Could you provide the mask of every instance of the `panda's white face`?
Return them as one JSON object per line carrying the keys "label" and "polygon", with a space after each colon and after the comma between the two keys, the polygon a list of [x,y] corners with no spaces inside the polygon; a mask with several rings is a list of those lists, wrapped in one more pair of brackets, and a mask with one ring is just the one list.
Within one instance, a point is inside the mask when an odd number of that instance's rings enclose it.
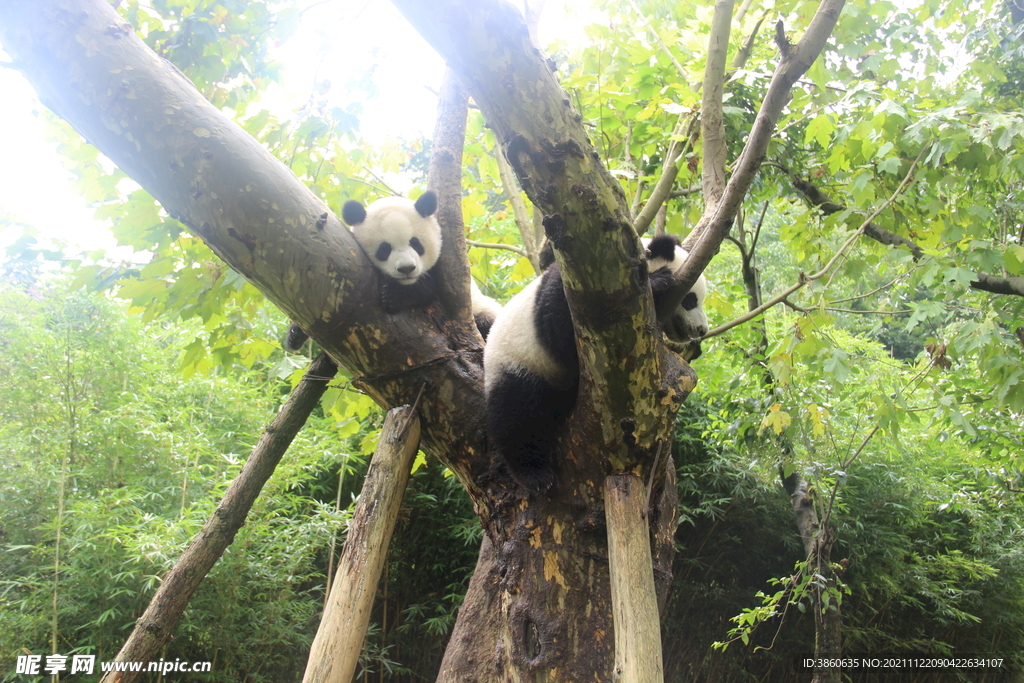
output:
{"label": "panda's white face", "polygon": [[[706,335],[709,330],[707,318],[703,308],[703,304],[707,290],[707,281],[702,273],[691,289],[683,297],[679,306],[672,311],[667,320],[659,320],[662,328],[670,340],[678,342],[685,342],[691,339],[698,339]],[[649,271],[653,272],[667,266],[673,274],[677,273],[685,263],[688,252],[676,245],[671,260],[663,258],[652,258],[649,262]],[[645,248],[650,241],[644,239]]]}
{"label": "panda's white face", "polygon": [[343,218],[352,228],[354,236],[375,266],[384,274],[402,284],[413,284],[437,263],[441,246],[441,235],[440,228],[433,214],[436,209],[436,197],[433,192],[427,191],[416,201],[398,197],[388,197],[377,200],[365,208],[356,201],[348,201],[343,208]]}

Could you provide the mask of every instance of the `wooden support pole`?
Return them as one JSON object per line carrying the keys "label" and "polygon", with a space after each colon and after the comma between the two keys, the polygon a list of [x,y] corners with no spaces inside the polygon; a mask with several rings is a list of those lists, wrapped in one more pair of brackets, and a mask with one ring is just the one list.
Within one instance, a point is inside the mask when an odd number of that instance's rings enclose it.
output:
{"label": "wooden support pole", "polygon": [[652,564],[648,523],[643,514],[646,496],[644,482],[633,474],[614,474],[605,478],[605,502],[615,647],[615,658],[613,681],[624,683],[663,683],[663,670],[660,625]]}
{"label": "wooden support pole", "polygon": [[413,457],[419,447],[420,425],[415,406],[402,406],[389,411],[385,420],[380,439],[362,488],[352,519],[326,607],[311,649],[302,683],[351,683],[370,618],[371,609],[409,475]]}

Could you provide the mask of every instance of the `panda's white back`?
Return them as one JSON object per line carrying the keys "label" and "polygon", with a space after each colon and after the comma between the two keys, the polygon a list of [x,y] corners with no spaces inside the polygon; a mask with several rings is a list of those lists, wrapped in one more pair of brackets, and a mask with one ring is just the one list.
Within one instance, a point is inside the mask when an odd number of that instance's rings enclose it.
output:
{"label": "panda's white back", "polygon": [[502,372],[521,368],[541,377],[555,387],[569,387],[578,379],[573,374],[557,363],[554,357],[540,342],[534,321],[536,295],[543,279],[538,277],[508,302],[502,309],[490,331],[484,352],[485,392],[489,390]]}

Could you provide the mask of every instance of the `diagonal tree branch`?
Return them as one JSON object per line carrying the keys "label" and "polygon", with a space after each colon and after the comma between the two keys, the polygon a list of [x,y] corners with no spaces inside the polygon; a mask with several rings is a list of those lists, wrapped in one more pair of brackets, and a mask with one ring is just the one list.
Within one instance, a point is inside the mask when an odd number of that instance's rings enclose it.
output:
{"label": "diagonal tree branch", "polygon": [[641,235],[646,231],[663,206],[665,201],[673,195],[672,189],[678,174],[680,158],[690,146],[694,130],[699,119],[691,114],[689,117],[681,117],[672,133],[674,138],[669,144],[662,170],[662,174],[643,208],[638,214],[633,223],[634,230]]}
{"label": "diagonal tree branch", "polygon": [[[36,88],[41,100],[161,202],[162,206],[305,329],[337,363],[359,377],[359,385],[386,409],[411,402],[425,380],[429,383],[422,402],[425,449],[449,465],[475,498],[483,495],[474,473],[487,452],[482,421],[482,351],[478,343],[455,344],[473,325],[434,306],[387,316],[377,303],[375,270],[348,230],[279,160],[202,96],[181,72],[151,50],[105,0],[6,0],[0,3],[0,40],[16,66]],[[486,518],[489,505],[479,507]]]}
{"label": "diagonal tree branch", "polygon": [[713,258],[728,233],[746,194],[764,158],[778,119],[789,98],[791,88],[821,53],[845,3],[844,0],[822,0],[803,37],[795,47],[789,43],[783,32],[781,22],[777,26],[777,40],[782,56],[769,87],[747,141],[727,184],[721,200],[713,210],[707,212],[682,245],[691,253],[679,276],[687,284],[694,283]]}
{"label": "diagonal tree branch", "polygon": [[[811,205],[817,208],[826,216],[846,210],[847,207],[832,201],[818,188],[808,181],[798,177],[780,164],[779,167],[789,174],[794,187],[801,192]],[[925,255],[923,249],[911,241],[883,228],[872,221],[865,226],[864,234],[883,244],[904,247],[910,250],[913,254],[915,262]]]}
{"label": "diagonal tree branch", "polygon": [[[533,47],[521,16],[513,6],[490,0],[447,0],[435,3],[394,0],[396,6],[451,66],[480,107],[529,199],[545,214],[544,226],[555,250],[579,343],[588,350],[580,358],[580,397],[576,406],[586,405],[604,417],[595,421],[614,470],[653,447],[656,436],[671,428],[671,412],[664,401],[641,388],[661,385],[666,362],[672,379],[668,391],[675,396],[685,393],[681,366],[667,357],[661,359],[651,298],[646,293],[645,261],[630,219],[629,205],[620,184],[604,167],[586,133],[581,118],[540,52]],[[634,449],[635,442],[624,443],[618,425],[623,415],[636,416],[635,432],[644,449]],[[572,419],[582,419],[578,409]]]}

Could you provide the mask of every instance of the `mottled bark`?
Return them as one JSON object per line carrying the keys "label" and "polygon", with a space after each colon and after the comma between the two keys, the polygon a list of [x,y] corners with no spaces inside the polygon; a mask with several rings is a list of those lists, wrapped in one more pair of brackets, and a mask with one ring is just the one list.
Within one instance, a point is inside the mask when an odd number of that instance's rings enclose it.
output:
{"label": "mottled bark", "polygon": [[[521,501],[518,491],[510,492],[508,514],[487,521],[488,536],[466,605],[487,606],[501,616],[462,609],[445,658],[441,680],[608,680],[612,677],[614,644],[602,483],[609,472],[649,472],[657,440],[670,441],[675,409],[695,383],[692,370],[660,345],[647,286],[646,266],[621,187],[603,167],[582,126],[582,122],[542,55],[533,47],[521,16],[507,4],[463,0],[429,4],[404,1],[395,3],[450,64],[481,109],[526,193],[545,215],[544,224],[563,270],[566,292],[574,312],[582,368],[578,405],[554,446],[560,471],[556,488],[544,497]],[[676,518],[662,476],[658,476],[654,525],[657,591],[666,588],[672,541],[661,525]],[[486,629],[496,627],[501,633],[482,635]],[[479,639],[495,647],[480,650]]]}
{"label": "mottled bark", "polygon": [[461,307],[453,311],[440,304],[388,316],[377,306],[377,273],[346,227],[286,167],[200,95],[179,70],[151,51],[103,0],[11,0],[0,4],[0,39],[13,62],[37,89],[40,99],[160,201],[162,205],[298,323],[385,409],[412,402],[424,381],[428,387],[421,402],[424,447],[451,467],[475,499],[485,520],[491,509],[482,492],[490,465],[485,449],[482,401],[482,347]]}

